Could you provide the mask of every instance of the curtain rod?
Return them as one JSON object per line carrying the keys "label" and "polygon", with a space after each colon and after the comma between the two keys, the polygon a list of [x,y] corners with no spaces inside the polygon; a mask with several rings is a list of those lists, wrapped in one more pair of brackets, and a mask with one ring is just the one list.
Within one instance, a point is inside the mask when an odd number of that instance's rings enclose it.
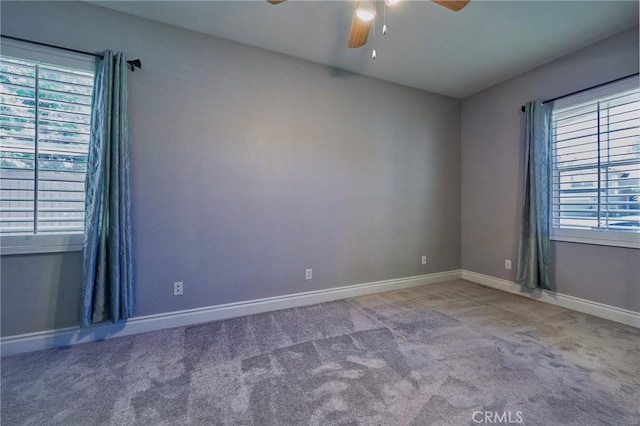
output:
{"label": "curtain rod", "polygon": [[[25,39],[11,36],[3,34],[0,34],[0,37],[16,41],[23,42],[66,51],[76,53],[102,58],[104,56],[99,53],[90,52],[69,48],[46,43]],[[132,72],[136,69],[135,68],[141,69],[142,64],[139,58],[131,60],[127,60],[127,64],[128,63]]]}
{"label": "curtain rod", "polygon": [[[583,89],[567,94],[563,95],[553,98],[545,100],[541,103],[546,103],[561,99],[577,94],[594,89],[610,84],[630,78],[639,75],[640,73],[637,72],[623,77],[618,78],[602,83]],[[521,106],[521,111],[524,112],[525,110],[525,105]]]}

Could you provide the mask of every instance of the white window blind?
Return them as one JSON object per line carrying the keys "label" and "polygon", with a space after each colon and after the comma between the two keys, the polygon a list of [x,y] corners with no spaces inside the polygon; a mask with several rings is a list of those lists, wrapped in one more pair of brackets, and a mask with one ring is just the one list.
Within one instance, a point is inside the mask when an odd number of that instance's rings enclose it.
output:
{"label": "white window blind", "polygon": [[0,235],[42,235],[82,233],[84,225],[85,176],[91,111],[93,76],[91,72],[2,56],[0,63]]}
{"label": "white window blind", "polygon": [[554,105],[552,153],[553,157],[552,178],[552,224],[555,229],[566,230],[575,230],[574,234],[584,236],[591,231],[608,232],[607,238],[616,238],[615,235],[640,233],[640,96],[637,77],[557,101]]}

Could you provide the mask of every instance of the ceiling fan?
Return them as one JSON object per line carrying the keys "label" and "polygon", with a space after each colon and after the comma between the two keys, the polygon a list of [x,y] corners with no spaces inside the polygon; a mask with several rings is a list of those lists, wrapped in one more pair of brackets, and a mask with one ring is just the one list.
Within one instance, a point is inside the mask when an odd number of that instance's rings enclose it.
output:
{"label": "ceiling fan", "polygon": [[[375,16],[375,1],[369,1],[361,2],[370,5],[362,5],[360,1],[356,1],[350,31],[348,43],[348,48],[356,48],[364,46],[367,42],[368,35],[370,31],[371,24]],[[437,4],[443,6],[453,11],[459,11],[468,4],[471,0],[431,0]],[[399,2],[401,0],[385,0],[386,5],[391,6]],[[276,5],[282,3],[287,0],[266,0],[270,3]]]}

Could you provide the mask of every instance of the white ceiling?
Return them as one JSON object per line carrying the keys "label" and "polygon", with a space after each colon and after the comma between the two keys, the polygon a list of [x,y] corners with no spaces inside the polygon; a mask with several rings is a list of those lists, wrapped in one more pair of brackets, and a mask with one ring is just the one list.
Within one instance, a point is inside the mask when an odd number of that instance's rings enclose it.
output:
{"label": "white ceiling", "polygon": [[404,1],[386,11],[388,34],[384,36],[380,33],[383,11],[382,2],[378,2],[378,28],[375,41],[377,60],[371,60],[372,33],[365,48],[348,49],[346,45],[354,6],[354,1],[314,1],[290,0],[279,5],[272,5],[264,1],[117,1],[91,2],[101,6],[328,65],[386,80],[459,98],[463,98],[577,49],[638,24],[638,1],[496,1],[474,0],[461,12],[454,12],[429,1]]}

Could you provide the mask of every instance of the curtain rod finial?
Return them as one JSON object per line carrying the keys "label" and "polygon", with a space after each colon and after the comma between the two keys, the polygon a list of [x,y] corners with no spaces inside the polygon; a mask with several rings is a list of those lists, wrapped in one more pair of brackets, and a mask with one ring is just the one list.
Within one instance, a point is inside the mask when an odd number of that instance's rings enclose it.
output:
{"label": "curtain rod finial", "polygon": [[135,70],[135,68],[141,69],[142,64],[139,58],[138,58],[131,60],[127,60],[127,62],[130,66],[131,67],[131,71],[134,72]]}

